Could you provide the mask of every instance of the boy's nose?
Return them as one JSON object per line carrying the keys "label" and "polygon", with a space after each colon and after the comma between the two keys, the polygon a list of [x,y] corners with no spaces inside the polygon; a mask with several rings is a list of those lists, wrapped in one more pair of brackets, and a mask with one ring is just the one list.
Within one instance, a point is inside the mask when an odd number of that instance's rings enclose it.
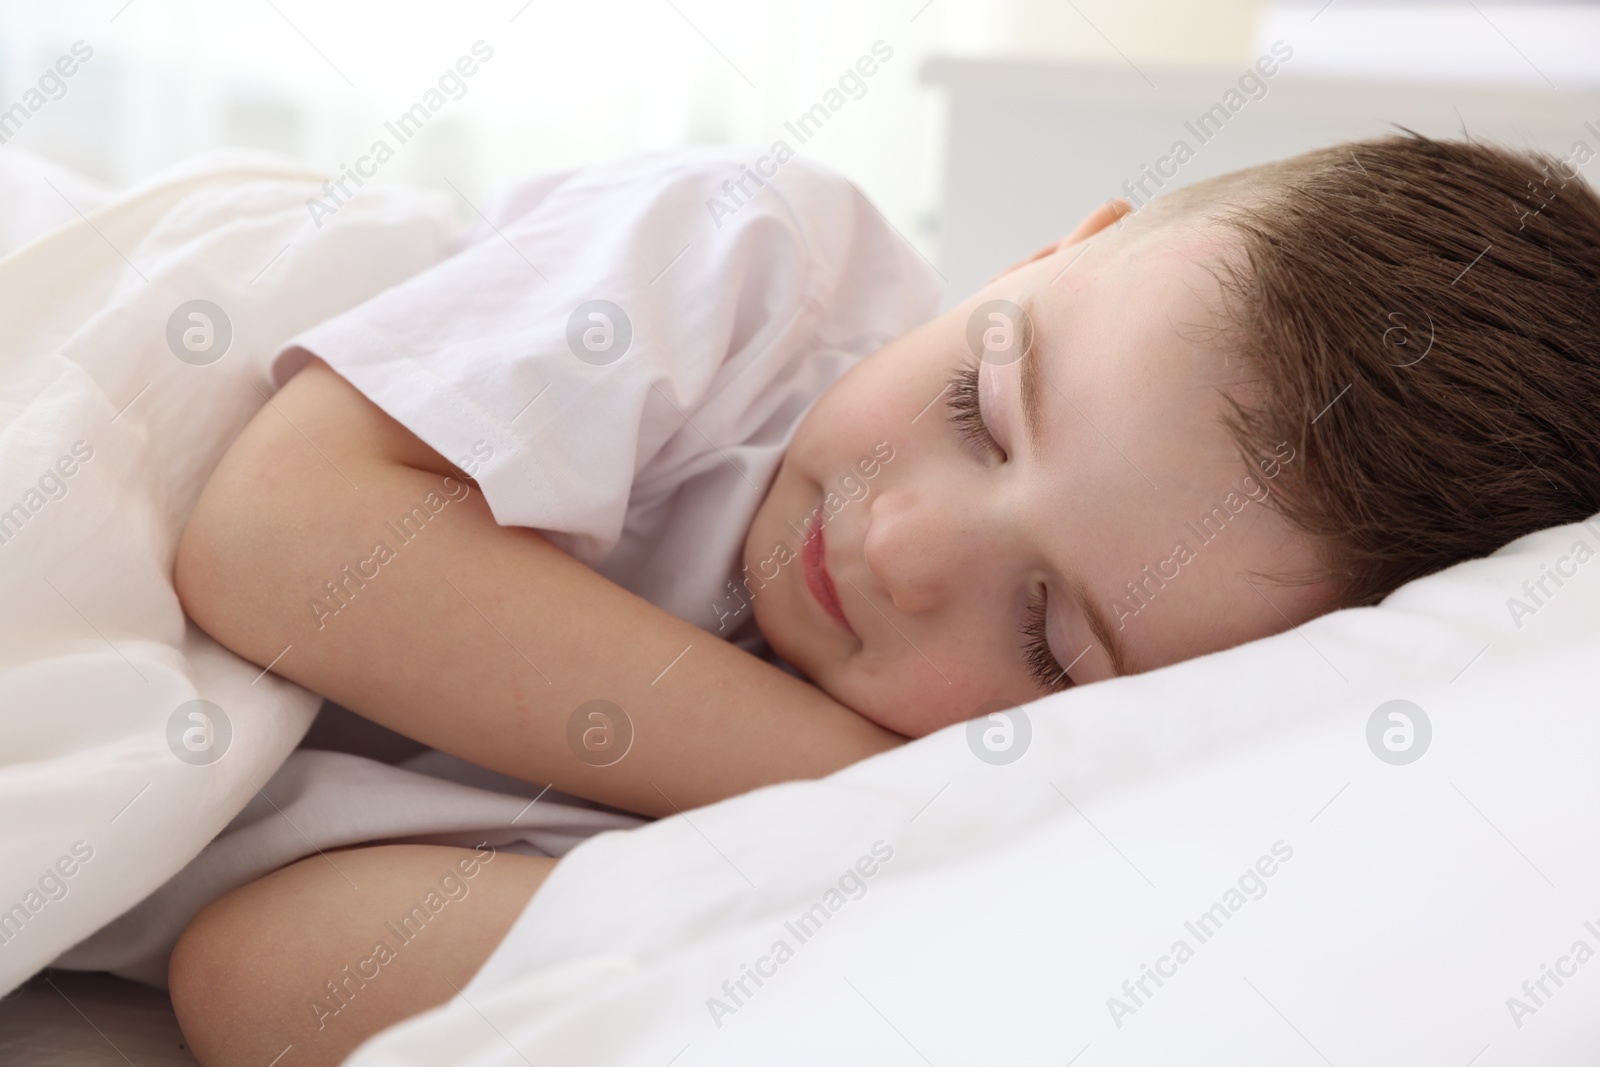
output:
{"label": "boy's nose", "polygon": [[896,609],[908,615],[931,610],[945,603],[963,585],[976,581],[979,561],[974,554],[975,532],[971,509],[911,485],[886,488],[868,508],[869,524],[862,543],[863,562]]}

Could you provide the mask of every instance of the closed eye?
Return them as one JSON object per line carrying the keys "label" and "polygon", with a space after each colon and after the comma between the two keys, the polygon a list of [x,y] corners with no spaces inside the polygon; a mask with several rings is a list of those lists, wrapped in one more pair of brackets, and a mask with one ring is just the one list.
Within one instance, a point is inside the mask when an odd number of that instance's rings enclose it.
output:
{"label": "closed eye", "polygon": [[1046,624],[1046,597],[1042,590],[1038,595],[1030,597],[1028,601],[1028,618],[1021,631],[1027,642],[1025,657],[1030,674],[1042,690],[1053,693],[1073,686],[1073,681],[1066,677],[1067,668],[1063,668],[1050,650],[1045,632]]}
{"label": "closed eye", "polygon": [[990,432],[983,420],[979,400],[979,367],[975,364],[960,367],[950,379],[948,385],[947,415],[963,439],[983,457],[993,457],[1004,460],[1007,455]]}

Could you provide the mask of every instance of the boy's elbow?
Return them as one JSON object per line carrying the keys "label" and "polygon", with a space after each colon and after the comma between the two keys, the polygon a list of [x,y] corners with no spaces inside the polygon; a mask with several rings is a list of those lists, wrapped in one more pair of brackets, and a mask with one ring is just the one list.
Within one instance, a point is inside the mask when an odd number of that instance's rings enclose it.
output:
{"label": "boy's elbow", "polygon": [[209,632],[206,620],[211,617],[216,583],[217,555],[213,528],[204,509],[198,503],[180,536],[173,564],[173,585],[181,607],[187,616]]}
{"label": "boy's elbow", "polygon": [[283,584],[282,568],[291,562],[293,541],[284,537],[281,520],[287,481],[279,468],[283,455],[254,423],[232,445],[206,483],[185,526],[176,549],[172,579],[179,602],[186,615],[225,647],[255,662],[276,637],[267,631],[282,623],[276,611],[264,610],[274,590]]}
{"label": "boy's elbow", "polygon": [[250,499],[235,492],[223,464],[206,484],[181,534],[174,559],[173,584],[181,608],[189,618],[224,645],[238,651],[232,610],[247,591],[241,585],[249,571],[242,563],[236,524],[249,521]]}
{"label": "boy's elbow", "polygon": [[[328,609],[323,591],[358,550],[370,549],[400,499],[410,503],[410,467],[420,459],[451,469],[444,460],[315,358],[284,385],[268,405],[261,408],[228,448],[201,492],[177,546],[172,577],[179,601],[187,616],[228,649],[262,666],[275,662],[288,646],[320,631]],[[398,477],[407,495],[396,499]]]}

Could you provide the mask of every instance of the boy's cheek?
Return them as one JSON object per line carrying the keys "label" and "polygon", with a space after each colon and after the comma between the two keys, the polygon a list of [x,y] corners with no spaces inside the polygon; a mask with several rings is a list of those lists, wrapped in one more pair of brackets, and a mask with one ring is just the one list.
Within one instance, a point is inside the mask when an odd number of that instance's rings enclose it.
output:
{"label": "boy's cheek", "polygon": [[986,701],[991,701],[996,693],[1008,694],[1018,705],[1031,698],[1031,694],[1013,693],[1017,682],[993,675],[992,662],[981,658],[988,653],[960,652],[963,642],[929,642],[918,636],[916,642],[945,675],[959,681],[954,691],[916,652],[890,666],[877,666],[870,674],[853,670],[842,693],[828,686],[830,694],[878,725],[910,738],[918,738],[973,717]]}

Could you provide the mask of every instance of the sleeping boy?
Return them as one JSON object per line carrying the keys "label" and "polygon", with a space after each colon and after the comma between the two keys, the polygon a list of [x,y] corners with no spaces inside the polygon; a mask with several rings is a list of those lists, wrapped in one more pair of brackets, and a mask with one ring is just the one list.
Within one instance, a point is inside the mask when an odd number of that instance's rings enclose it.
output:
{"label": "sleeping boy", "polygon": [[[1171,191],[1134,213],[1115,200],[942,315],[936,276],[849,184],[798,159],[753,186],[732,215],[708,219],[703,202],[747,173],[730,154],[674,153],[534,179],[512,188],[472,248],[296,339],[273,364],[279,392],[235,441],[205,487],[180,544],[174,579],[187,614],[229,649],[416,741],[496,771],[631,812],[663,816],[782,780],[818,776],[990,709],[1181,661],[1289,629],[1330,610],[1375,603],[1407,581],[1600,508],[1600,197],[1555,159],[1408,135],[1337,146]],[[173,954],[169,979],[180,1020],[202,1064],[266,1063],[292,1042],[297,1064],[337,1062],[370,1033],[450,998],[482,964],[557,861],[503,852],[477,870],[474,906],[440,913],[443,928],[327,1020],[306,996],[370,947],[372,928],[469,851],[432,845],[378,844],[293,864],[220,898],[192,921]]]}

